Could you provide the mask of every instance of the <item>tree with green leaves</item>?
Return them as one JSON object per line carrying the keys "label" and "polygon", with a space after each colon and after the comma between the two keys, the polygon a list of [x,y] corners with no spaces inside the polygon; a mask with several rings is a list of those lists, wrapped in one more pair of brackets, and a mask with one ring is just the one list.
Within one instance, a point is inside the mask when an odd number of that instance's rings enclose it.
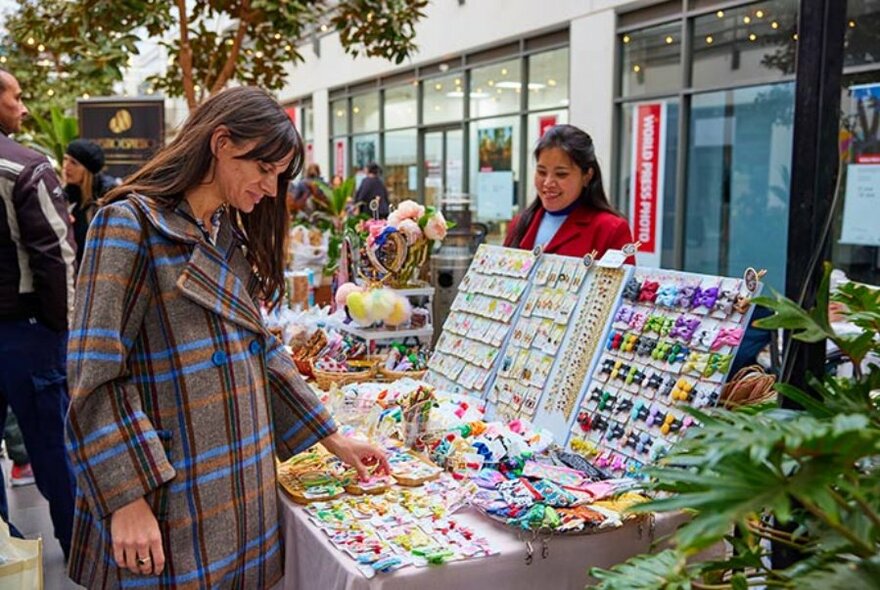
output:
{"label": "tree with green leaves", "polygon": [[[70,100],[90,91],[83,86],[89,77],[95,77],[94,94],[106,94],[109,88],[103,82],[119,80],[130,55],[138,53],[135,43],[140,34],[159,39],[170,55],[166,74],[150,78],[154,89],[172,96],[184,96],[190,108],[209,95],[220,91],[232,80],[277,91],[287,83],[286,64],[303,60],[299,47],[319,33],[337,31],[342,45],[350,55],[380,57],[400,63],[415,50],[415,25],[424,15],[427,0],[205,0],[167,2],[152,0],[21,0],[19,10],[6,21],[11,43],[10,50],[19,65],[32,64],[38,59],[49,65],[35,77],[68,79],[74,88],[54,91]],[[36,80],[21,74],[23,87],[30,83],[34,93],[42,91]],[[17,77],[23,71],[15,67]]]}

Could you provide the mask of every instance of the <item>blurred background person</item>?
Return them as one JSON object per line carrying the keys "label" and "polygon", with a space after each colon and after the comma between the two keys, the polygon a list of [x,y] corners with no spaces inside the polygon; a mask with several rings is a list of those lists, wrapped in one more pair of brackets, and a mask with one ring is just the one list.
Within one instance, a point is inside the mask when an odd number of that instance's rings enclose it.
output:
{"label": "blurred background person", "polygon": [[95,143],[84,139],[76,139],[68,145],[63,161],[62,170],[63,189],[70,208],[77,250],[77,265],[81,262],[87,229],[97,207],[97,200],[118,183],[118,179],[102,173],[105,161],[104,153],[101,147]]}
{"label": "blurred background person", "polygon": [[361,213],[365,213],[372,216],[372,212],[370,209],[370,203],[374,198],[379,197],[379,203],[378,214],[379,218],[387,218],[389,213],[389,201],[387,189],[381,177],[382,171],[381,167],[375,162],[371,162],[366,169],[367,175],[361,183],[355,195],[355,203]]}

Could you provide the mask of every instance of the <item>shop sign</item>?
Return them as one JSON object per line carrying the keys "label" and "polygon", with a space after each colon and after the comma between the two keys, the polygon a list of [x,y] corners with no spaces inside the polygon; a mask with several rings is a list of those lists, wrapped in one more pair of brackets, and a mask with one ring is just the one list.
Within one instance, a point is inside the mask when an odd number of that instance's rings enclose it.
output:
{"label": "shop sign", "polygon": [[630,173],[631,184],[630,191],[630,221],[634,238],[641,244],[637,256],[639,265],[659,267],[661,263],[661,253],[665,147],[666,119],[666,103],[661,101],[633,105],[633,131],[632,144],[633,148]]}
{"label": "shop sign", "polygon": [[880,158],[880,90],[880,84],[864,84],[850,87],[852,123],[850,127],[849,146],[849,158],[852,163],[848,164],[845,179],[846,186],[840,243],[875,247],[880,246]]}
{"label": "shop sign", "polygon": [[160,98],[145,98],[129,99],[121,97],[83,99],[77,100],[77,112],[80,136],[96,143],[101,146],[105,154],[106,172],[112,176],[125,177],[132,173],[150,158],[164,144],[164,100]]}
{"label": "shop sign", "polygon": [[541,138],[546,132],[550,128],[556,125],[558,119],[557,115],[551,115],[547,116],[543,116],[538,118],[538,137]]}

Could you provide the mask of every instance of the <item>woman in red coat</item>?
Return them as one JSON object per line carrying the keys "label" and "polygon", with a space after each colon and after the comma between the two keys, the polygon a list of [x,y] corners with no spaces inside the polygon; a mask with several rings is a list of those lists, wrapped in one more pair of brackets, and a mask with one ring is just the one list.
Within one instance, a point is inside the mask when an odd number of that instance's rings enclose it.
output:
{"label": "woman in red coat", "polygon": [[[581,257],[594,250],[601,256],[609,249],[618,249],[633,241],[627,221],[610,203],[605,193],[592,139],[587,133],[572,125],[558,125],[549,129],[539,141],[534,152],[537,163],[534,180],[538,198],[523,212],[513,219],[504,246],[530,249],[539,244],[546,253]],[[635,263],[631,256],[626,262]]]}

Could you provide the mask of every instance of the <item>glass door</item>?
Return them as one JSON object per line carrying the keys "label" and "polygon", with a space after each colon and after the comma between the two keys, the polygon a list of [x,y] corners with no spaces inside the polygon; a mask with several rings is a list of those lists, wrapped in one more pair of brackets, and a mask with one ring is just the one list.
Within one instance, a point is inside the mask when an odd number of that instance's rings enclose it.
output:
{"label": "glass door", "polygon": [[436,206],[443,194],[450,192],[461,192],[463,188],[463,130],[459,127],[434,129],[422,131],[422,150],[424,161],[422,172],[422,202],[427,205]]}

